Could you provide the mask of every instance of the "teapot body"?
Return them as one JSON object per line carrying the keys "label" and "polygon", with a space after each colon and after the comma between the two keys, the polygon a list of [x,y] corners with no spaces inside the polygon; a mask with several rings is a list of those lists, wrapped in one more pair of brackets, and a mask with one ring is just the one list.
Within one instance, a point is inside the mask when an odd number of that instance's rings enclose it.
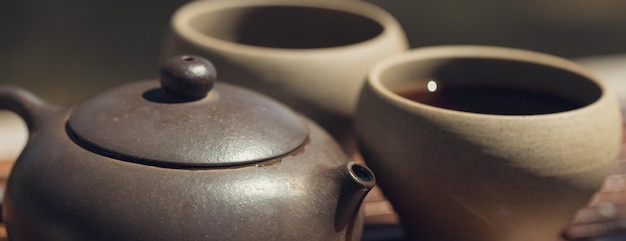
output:
{"label": "teapot body", "polygon": [[351,160],[328,134],[313,122],[268,97],[234,85],[215,83],[217,76],[214,65],[200,56],[184,55],[171,58],[161,66],[160,86],[154,81],[132,83],[109,90],[78,105],[70,107],[52,106],[25,90],[0,85],[0,108],[14,111],[24,119],[30,132],[28,143],[15,164],[8,180],[2,207],[4,222],[11,241],[158,240],[238,240],[360,240],[362,225],[359,206],[367,192],[374,186],[375,178],[368,168]]}
{"label": "teapot body", "polygon": [[66,126],[72,108],[57,109],[39,129],[31,134],[29,142],[16,163],[9,179],[3,205],[4,219],[11,241],[61,240],[65,241],[82,240],[347,240],[356,239],[354,220],[338,230],[335,224],[339,213],[341,194],[344,188],[341,173],[349,160],[337,145],[328,145],[332,140],[314,123],[306,121],[309,131],[308,141],[298,149],[282,157],[253,164],[233,167],[188,169],[161,167],[120,160],[81,144]]}

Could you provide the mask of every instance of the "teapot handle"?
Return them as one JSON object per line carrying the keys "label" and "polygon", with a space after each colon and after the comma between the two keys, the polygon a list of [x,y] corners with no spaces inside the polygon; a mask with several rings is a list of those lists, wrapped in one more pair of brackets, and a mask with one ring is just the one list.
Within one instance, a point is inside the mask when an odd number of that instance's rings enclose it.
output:
{"label": "teapot handle", "polygon": [[0,110],[3,109],[14,112],[20,116],[25,122],[28,128],[31,133],[38,128],[42,119],[40,116],[44,114],[50,107],[45,101],[28,91],[18,87],[0,85]]}
{"label": "teapot handle", "polygon": [[[47,103],[30,92],[18,87],[0,85],[0,110],[8,110],[16,113],[24,120],[29,130],[30,134],[39,129],[44,119],[43,116],[50,107]],[[0,200],[0,223],[3,222],[1,208],[3,200]]]}

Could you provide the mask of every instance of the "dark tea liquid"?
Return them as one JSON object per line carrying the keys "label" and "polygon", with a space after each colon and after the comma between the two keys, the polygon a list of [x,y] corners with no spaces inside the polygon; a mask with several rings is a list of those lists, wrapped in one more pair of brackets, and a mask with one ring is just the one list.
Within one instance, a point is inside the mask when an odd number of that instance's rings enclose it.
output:
{"label": "dark tea liquid", "polygon": [[404,90],[394,92],[403,97],[421,103],[442,108],[461,111],[486,114],[509,115],[529,115],[555,113],[576,109],[584,106],[585,104],[578,101],[547,93],[510,87],[470,86],[437,86],[430,81],[428,85],[423,87]]}

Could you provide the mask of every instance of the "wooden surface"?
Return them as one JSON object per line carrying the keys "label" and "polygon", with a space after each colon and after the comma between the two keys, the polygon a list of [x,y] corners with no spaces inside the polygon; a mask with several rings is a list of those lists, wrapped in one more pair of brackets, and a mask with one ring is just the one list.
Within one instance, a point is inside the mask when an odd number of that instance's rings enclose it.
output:
{"label": "wooden surface", "polygon": [[573,218],[571,225],[564,230],[564,240],[608,241],[626,240],[626,144],[622,144],[622,154],[611,173],[606,179],[600,190],[591,198],[587,206],[579,211]]}
{"label": "wooden surface", "polygon": [[[13,160],[2,160],[2,158],[0,158],[0,194],[1,192],[0,198],[3,197],[4,189],[5,185],[11,169],[13,165]],[[0,224],[0,241],[5,241],[7,240],[7,236],[6,231],[3,224]]]}

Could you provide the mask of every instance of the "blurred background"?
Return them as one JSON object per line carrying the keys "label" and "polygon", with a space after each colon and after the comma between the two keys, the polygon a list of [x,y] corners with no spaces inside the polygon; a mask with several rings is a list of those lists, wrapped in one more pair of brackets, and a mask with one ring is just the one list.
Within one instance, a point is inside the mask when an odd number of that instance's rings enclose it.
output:
{"label": "blurred background", "polygon": [[[1,0],[0,9],[0,83],[20,86],[33,92],[49,102],[57,104],[70,104],[79,102],[104,90],[126,82],[158,78],[158,59],[162,41],[168,29],[169,19],[176,9],[190,0],[54,0],[23,0],[19,1]],[[461,0],[436,1],[432,0],[411,1],[403,0],[366,0],[385,9],[395,16],[404,28],[412,48],[425,46],[455,44],[475,44],[505,46],[539,51],[564,57],[577,59],[584,58],[589,66],[602,72],[601,77],[611,78],[615,90],[620,91],[621,101],[626,107],[626,67],[626,52],[626,1],[620,0],[591,1],[587,0],[526,0],[522,1],[504,0],[465,1]],[[0,111],[0,152],[16,157],[26,139],[25,126],[17,116],[7,111]],[[602,55],[600,59],[588,58]],[[356,0],[334,0],[339,1],[360,1]]]}
{"label": "blurred background", "polygon": [[[21,86],[34,92],[50,102],[59,104],[74,103],[103,90],[126,82],[144,79],[156,78],[160,45],[168,26],[170,15],[187,0],[163,0],[157,1],[135,0],[29,0],[15,1],[3,0],[0,6],[0,84],[11,84]],[[522,1],[500,0],[471,1],[453,0],[444,1],[368,0],[392,13],[404,27],[412,47],[449,44],[480,44],[505,46],[535,50],[570,58],[626,53],[626,15],[622,13],[626,6],[626,1],[618,0],[593,1],[583,0],[526,0]]]}

